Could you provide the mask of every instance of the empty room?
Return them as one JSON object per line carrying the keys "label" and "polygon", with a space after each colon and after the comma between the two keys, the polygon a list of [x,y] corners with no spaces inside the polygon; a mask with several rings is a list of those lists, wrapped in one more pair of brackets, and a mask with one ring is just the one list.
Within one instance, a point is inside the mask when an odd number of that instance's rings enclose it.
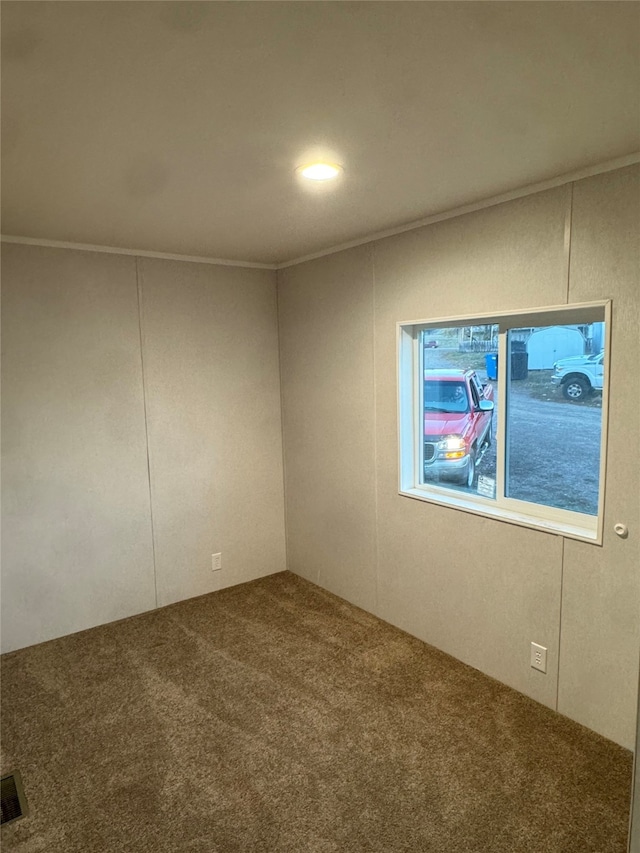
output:
{"label": "empty room", "polygon": [[40,2],[2,0],[2,447],[1,704],[2,850],[21,853],[640,853],[640,782],[635,782],[640,648],[640,2]]}

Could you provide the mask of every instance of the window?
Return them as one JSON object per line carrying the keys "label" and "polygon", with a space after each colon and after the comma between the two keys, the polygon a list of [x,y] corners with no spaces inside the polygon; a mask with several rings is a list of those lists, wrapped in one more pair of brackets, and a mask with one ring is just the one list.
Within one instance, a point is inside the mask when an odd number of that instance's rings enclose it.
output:
{"label": "window", "polygon": [[521,313],[401,323],[398,328],[399,362],[400,493],[410,497],[435,502],[590,541],[601,542],[607,402],[606,353],[609,346],[610,303],[604,302],[534,310]]}

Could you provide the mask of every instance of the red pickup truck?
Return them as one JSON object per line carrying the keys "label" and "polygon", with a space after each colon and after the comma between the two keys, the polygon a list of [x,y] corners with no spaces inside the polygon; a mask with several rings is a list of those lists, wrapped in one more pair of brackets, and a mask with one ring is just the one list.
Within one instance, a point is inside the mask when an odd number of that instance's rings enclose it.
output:
{"label": "red pickup truck", "polygon": [[424,374],[424,480],[451,480],[472,489],[477,464],[492,440],[494,398],[493,385],[481,384],[474,370],[425,369]]}

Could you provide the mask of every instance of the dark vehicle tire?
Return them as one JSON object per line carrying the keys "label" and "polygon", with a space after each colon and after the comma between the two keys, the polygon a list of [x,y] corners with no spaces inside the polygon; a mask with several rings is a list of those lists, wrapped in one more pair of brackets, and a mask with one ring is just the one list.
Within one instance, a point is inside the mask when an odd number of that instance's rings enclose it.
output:
{"label": "dark vehicle tire", "polygon": [[587,396],[591,389],[591,387],[588,381],[578,376],[574,376],[567,379],[562,386],[562,392],[564,397],[571,401],[578,401],[582,400]]}

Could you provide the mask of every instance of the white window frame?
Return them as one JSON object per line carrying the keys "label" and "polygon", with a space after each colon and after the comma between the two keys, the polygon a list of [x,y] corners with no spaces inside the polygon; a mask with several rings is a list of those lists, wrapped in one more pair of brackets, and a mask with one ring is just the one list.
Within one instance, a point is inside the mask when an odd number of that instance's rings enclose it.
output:
{"label": "white window frame", "polygon": [[[415,320],[397,323],[398,428],[399,444],[399,494],[406,497],[450,507],[510,523],[596,544],[602,545],[605,490],[611,336],[611,299],[603,301],[538,308],[507,312]],[[497,324],[499,329],[498,364],[507,366],[507,333],[509,329],[583,323],[604,322],[605,328],[598,508],[597,517],[515,499],[504,496],[507,445],[506,432],[507,405],[498,406],[496,473],[496,496],[494,500],[474,493],[465,493],[439,485],[421,483],[420,463],[423,434],[422,396],[423,390],[420,342],[422,331],[446,327]],[[498,399],[506,402],[509,368],[498,372]]]}

